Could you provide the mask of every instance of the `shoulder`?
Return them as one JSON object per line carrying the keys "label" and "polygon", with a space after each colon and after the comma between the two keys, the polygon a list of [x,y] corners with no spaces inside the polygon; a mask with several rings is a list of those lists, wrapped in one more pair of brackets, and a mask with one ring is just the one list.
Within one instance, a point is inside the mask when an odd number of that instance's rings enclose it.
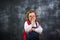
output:
{"label": "shoulder", "polygon": [[27,24],[27,22],[26,20],[24,24]]}
{"label": "shoulder", "polygon": [[36,23],[40,25],[40,22],[38,22]]}

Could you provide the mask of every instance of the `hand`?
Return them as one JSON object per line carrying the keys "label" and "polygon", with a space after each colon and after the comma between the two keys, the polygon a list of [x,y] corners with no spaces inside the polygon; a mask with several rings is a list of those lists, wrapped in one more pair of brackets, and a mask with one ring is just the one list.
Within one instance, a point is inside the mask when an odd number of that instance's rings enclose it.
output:
{"label": "hand", "polygon": [[31,22],[33,28],[35,22],[33,21],[31,21]]}
{"label": "hand", "polygon": [[31,22],[32,26],[35,24],[35,19],[32,18]]}
{"label": "hand", "polygon": [[32,31],[35,31],[34,27],[33,29],[32,27]]}
{"label": "hand", "polygon": [[35,29],[34,28],[30,28],[32,29],[28,32],[35,31]]}

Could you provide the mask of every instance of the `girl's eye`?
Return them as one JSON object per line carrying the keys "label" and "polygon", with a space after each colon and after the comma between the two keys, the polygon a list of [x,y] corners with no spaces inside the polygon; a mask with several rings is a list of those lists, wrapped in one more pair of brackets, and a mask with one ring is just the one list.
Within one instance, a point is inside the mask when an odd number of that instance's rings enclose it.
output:
{"label": "girl's eye", "polygon": [[31,17],[36,17],[34,16],[28,16]]}

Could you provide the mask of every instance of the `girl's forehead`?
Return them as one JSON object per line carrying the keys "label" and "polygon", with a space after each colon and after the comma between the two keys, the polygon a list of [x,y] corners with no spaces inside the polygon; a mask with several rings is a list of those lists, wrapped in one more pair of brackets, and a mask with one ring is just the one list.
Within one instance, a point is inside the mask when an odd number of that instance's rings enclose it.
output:
{"label": "girl's forehead", "polygon": [[30,15],[35,15],[35,13],[33,12],[31,13],[28,14]]}

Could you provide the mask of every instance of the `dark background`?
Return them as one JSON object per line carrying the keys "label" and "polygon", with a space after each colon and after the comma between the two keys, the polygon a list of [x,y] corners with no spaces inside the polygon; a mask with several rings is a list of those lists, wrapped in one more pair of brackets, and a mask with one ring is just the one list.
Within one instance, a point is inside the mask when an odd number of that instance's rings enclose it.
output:
{"label": "dark background", "polygon": [[25,20],[25,15],[26,11],[32,9],[36,10],[37,14],[38,14],[39,20],[43,29],[43,33],[40,35],[40,39],[43,40],[60,40],[60,0],[0,0],[0,40],[23,40],[23,39],[24,25],[23,27]]}

